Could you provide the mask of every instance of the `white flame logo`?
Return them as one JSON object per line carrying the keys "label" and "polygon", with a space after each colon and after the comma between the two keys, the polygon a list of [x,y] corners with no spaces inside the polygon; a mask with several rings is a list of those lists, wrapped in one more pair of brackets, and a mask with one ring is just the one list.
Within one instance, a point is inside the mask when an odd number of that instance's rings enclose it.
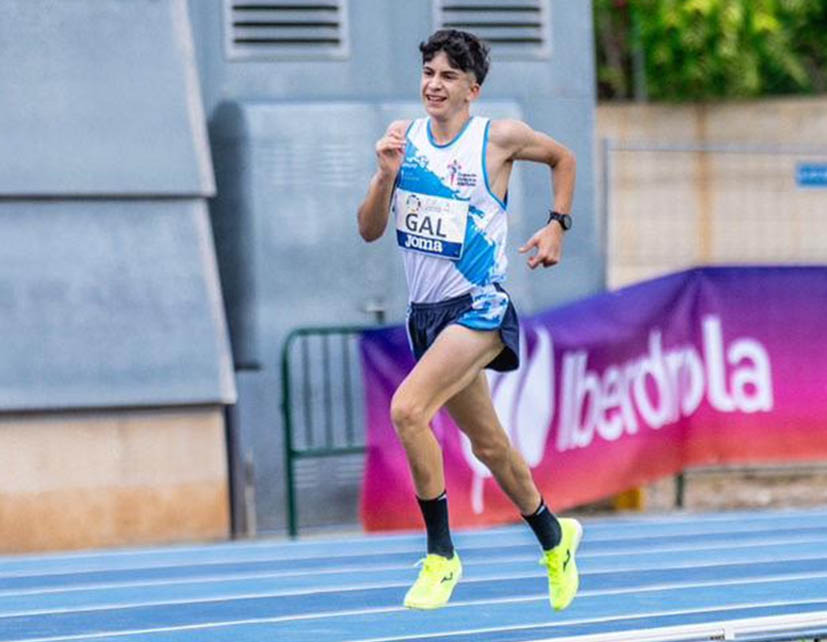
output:
{"label": "white flame logo", "polygon": [[[532,355],[528,357],[526,337],[521,332],[520,347],[520,360],[521,366],[518,370],[506,373],[486,371],[495,409],[512,443],[524,457],[529,467],[535,467],[542,461],[554,411],[554,368],[552,339],[547,329],[539,326],[534,329],[536,341]],[[461,439],[463,454],[474,473],[471,491],[471,504],[474,512],[479,515],[484,509],[483,493],[484,479],[491,476],[490,470],[474,456],[470,440],[463,432]]]}

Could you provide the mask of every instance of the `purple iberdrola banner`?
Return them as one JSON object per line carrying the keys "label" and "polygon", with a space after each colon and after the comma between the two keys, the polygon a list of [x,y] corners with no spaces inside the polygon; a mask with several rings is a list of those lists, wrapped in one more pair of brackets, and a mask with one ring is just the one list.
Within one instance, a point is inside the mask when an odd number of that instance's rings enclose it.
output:
{"label": "purple iberdrola banner", "polygon": [[[522,319],[521,368],[513,373],[488,373],[496,409],[514,444],[524,456],[548,504],[556,511],[593,501],[694,465],[824,458],[827,454],[827,267],[700,268],[646,282]],[[414,365],[403,326],[365,332],[360,342],[366,390],[368,445],[361,517],[367,530],[419,528],[421,521],[406,459],[388,416],[392,393]],[[514,521],[519,515],[485,468],[472,455],[469,443],[444,410],[431,423],[443,448],[452,524],[463,526]]]}

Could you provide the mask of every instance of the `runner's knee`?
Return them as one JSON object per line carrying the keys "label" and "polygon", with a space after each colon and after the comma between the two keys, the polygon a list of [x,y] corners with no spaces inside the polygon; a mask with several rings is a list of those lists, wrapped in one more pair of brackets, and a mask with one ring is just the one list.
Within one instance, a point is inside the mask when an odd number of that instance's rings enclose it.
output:
{"label": "runner's knee", "polygon": [[507,463],[509,459],[510,449],[510,445],[506,437],[502,435],[494,435],[480,439],[472,440],[472,452],[483,464],[492,469],[495,469]]}
{"label": "runner's knee", "polygon": [[403,440],[420,430],[427,427],[428,418],[425,413],[424,408],[408,395],[398,392],[393,397],[391,403],[391,420],[398,434]]}

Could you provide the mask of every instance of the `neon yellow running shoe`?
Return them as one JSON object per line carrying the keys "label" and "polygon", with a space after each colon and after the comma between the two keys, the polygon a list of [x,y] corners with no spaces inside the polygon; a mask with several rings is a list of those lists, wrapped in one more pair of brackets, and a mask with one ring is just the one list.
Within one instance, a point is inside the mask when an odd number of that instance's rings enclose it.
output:
{"label": "neon yellow running shoe", "polygon": [[579,587],[579,577],[575,559],[576,552],[582,537],[583,530],[581,525],[576,519],[560,519],[562,534],[561,542],[554,548],[543,553],[540,564],[546,567],[548,572],[550,603],[554,610],[559,611],[565,609],[574,598]]}
{"label": "neon yellow running shoe", "polygon": [[435,609],[444,606],[449,600],[454,589],[462,574],[462,568],[459,556],[455,551],[451,559],[435,554],[429,554],[422,561],[422,568],[417,579],[404,598],[404,606],[413,609]]}

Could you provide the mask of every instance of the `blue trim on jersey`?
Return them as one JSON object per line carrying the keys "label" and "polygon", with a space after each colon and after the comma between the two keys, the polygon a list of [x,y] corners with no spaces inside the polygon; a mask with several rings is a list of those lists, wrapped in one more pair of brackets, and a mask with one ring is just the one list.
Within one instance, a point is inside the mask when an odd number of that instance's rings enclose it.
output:
{"label": "blue trim on jersey", "polygon": [[457,135],[450,141],[444,144],[438,144],[433,138],[430,125],[430,117],[426,122],[426,131],[429,142],[435,147],[441,149],[449,147],[456,143],[464,133],[473,119],[474,117],[470,116]]}
{"label": "blue trim on jersey", "polygon": [[[501,207],[504,211],[507,210],[507,202],[503,202],[499,197],[494,194],[490,187],[488,176],[486,159],[487,153],[488,137],[491,121],[489,120],[486,124],[484,134],[482,148],[482,167],[485,186],[489,194]],[[506,195],[506,201],[507,199],[507,193]]]}
{"label": "blue trim on jersey", "polygon": [[406,150],[406,156],[400,170],[397,186],[405,190],[433,196],[437,196],[457,200],[470,200],[461,198],[458,191],[453,190],[445,185],[438,176],[427,167],[427,158],[421,155],[417,147],[409,140]]}
{"label": "blue trim on jersey", "polygon": [[467,225],[462,258],[454,264],[456,268],[469,282],[475,285],[486,285],[490,282],[491,272],[495,267],[495,253],[496,247],[493,241],[487,238],[477,225],[473,216],[469,216]]}

